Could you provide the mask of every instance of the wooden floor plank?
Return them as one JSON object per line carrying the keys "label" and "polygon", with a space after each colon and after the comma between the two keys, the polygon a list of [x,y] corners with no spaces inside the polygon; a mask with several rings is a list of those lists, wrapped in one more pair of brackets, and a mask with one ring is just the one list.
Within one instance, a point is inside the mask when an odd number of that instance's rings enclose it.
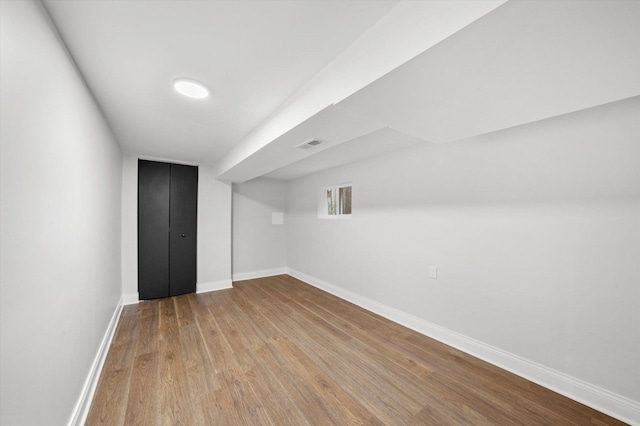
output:
{"label": "wooden floor plank", "polygon": [[86,425],[160,425],[318,425],[333,424],[542,425],[618,425],[623,423],[483,361],[401,326],[286,275],[234,283],[234,289],[141,302],[124,308],[101,375]]}
{"label": "wooden floor plank", "polygon": [[309,382],[307,372],[295,368],[295,364],[291,363],[285,354],[280,353],[271,343],[264,348],[259,349],[256,353],[260,360],[267,368],[276,373],[280,383],[285,390],[288,396],[306,417],[311,424],[338,424],[333,411],[330,405],[326,403],[323,397],[315,391],[313,385]]}
{"label": "wooden floor plank", "polygon": [[262,400],[263,404],[268,416],[274,424],[281,425],[302,426],[311,424],[296,404],[280,381],[281,378],[264,363],[259,361],[255,352],[250,352],[248,356],[247,362],[244,366],[245,370],[245,376],[256,393]]}
{"label": "wooden floor plank", "polygon": [[344,389],[339,382],[333,379],[299,347],[286,339],[272,339],[272,343],[275,349],[287,359],[297,370],[305,372],[307,376],[305,380],[312,385],[314,390],[331,410],[340,422],[348,424],[356,424],[361,423],[373,425],[374,424],[383,424],[374,415],[351,394]]}
{"label": "wooden floor plank", "polygon": [[138,321],[140,328],[136,353],[138,355],[156,352],[158,349],[158,337],[159,315],[157,305],[154,304],[155,309],[143,311]]}
{"label": "wooden floor plank", "polygon": [[135,358],[135,353],[138,343],[136,339],[139,329],[135,315],[127,316],[123,314],[117,328],[104,365],[101,374],[86,424],[99,425],[124,424],[124,419],[128,403],[130,382]]}
{"label": "wooden floor plank", "polygon": [[240,424],[247,425],[272,425],[274,424],[268,416],[259,397],[255,393],[248,380],[245,376],[239,369],[232,368],[222,372],[218,375],[225,391],[230,394],[233,401],[233,406],[240,419]]}
{"label": "wooden floor plank", "polygon": [[162,423],[166,425],[190,425],[195,424],[195,415],[200,413],[195,414],[190,396],[186,360],[182,354],[178,314],[174,301],[174,298],[160,300],[161,335],[159,355],[159,392]]}
{"label": "wooden floor plank", "polygon": [[295,341],[308,352],[315,362],[325,367],[331,376],[342,382],[346,389],[353,393],[360,392],[366,392],[368,396],[365,401],[368,405],[368,409],[374,412],[386,423],[399,421],[406,423],[422,408],[416,399],[420,389],[392,374],[381,366],[377,366],[369,359],[362,357],[347,344],[342,335],[338,337],[335,333],[329,334],[315,324],[306,320],[297,312],[289,307],[283,307],[281,297],[272,297],[266,292],[262,292],[260,300],[269,306],[280,319],[280,329],[295,329],[299,330],[295,335]]}
{"label": "wooden floor plank", "polygon": [[149,392],[148,389],[157,389],[159,385],[158,356],[157,352],[139,354],[135,360],[133,366],[135,373],[131,377],[129,396],[126,407],[126,412],[124,420],[124,424],[131,425],[153,425],[160,424],[160,413],[159,396],[157,392]]}

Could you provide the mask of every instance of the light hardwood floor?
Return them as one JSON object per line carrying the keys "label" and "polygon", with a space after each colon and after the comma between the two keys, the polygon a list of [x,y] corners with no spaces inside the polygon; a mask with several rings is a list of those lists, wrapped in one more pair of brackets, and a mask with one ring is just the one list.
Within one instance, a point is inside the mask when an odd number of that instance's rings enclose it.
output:
{"label": "light hardwood floor", "polygon": [[398,325],[286,275],[236,283],[233,289],[143,302],[124,309],[101,376],[86,424],[133,425],[213,425],[268,424],[279,425],[376,424],[399,425],[426,424],[523,425],[622,424],[614,419],[480,360]]}

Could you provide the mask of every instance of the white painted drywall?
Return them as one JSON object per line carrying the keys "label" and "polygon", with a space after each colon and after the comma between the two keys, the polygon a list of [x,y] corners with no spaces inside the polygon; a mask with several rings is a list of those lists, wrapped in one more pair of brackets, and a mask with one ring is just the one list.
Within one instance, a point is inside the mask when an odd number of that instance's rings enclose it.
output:
{"label": "white painted drywall", "polygon": [[[450,144],[420,146],[290,181],[287,190],[287,267],[529,360],[637,402],[640,391],[640,97],[630,99]],[[353,182],[353,214],[351,220],[324,220],[316,218],[319,187],[343,182]],[[438,266],[437,280],[428,278],[429,264]]]}
{"label": "white painted drywall", "polygon": [[[225,282],[231,285],[231,184],[221,182],[216,179],[211,167],[199,165],[198,189],[197,274],[197,285]],[[126,155],[123,162],[122,211],[122,272],[123,292],[126,300],[134,300],[138,293],[137,248],[137,196],[138,174],[138,157]]]}
{"label": "white painted drywall", "polygon": [[427,1],[401,1],[293,95],[268,118],[238,143],[220,160],[217,169],[220,175],[225,173],[285,133],[327,107],[344,99],[419,54],[440,42],[503,4],[507,0],[475,0],[471,2],[453,2],[445,0]]}
{"label": "white painted drywall", "polygon": [[130,155],[123,156],[122,179],[122,200],[121,217],[122,223],[121,230],[122,234],[121,239],[122,244],[121,251],[122,273],[122,291],[126,302],[130,302],[138,300],[138,280],[137,235],[138,231],[137,222],[137,193],[138,171],[138,158]]}
{"label": "white painted drywall", "polygon": [[1,187],[0,319],[0,425],[62,425],[69,421],[101,342],[121,297],[120,227],[121,151],[101,113],[58,38],[40,4],[32,1],[4,2],[0,3],[0,91]]}
{"label": "white painted drywall", "polygon": [[272,213],[285,212],[286,204],[286,182],[267,178],[258,178],[247,182],[233,185],[233,276],[240,276],[260,271],[267,271],[286,267],[286,216],[283,225],[273,225],[272,220]]}
{"label": "white painted drywall", "polygon": [[231,252],[232,236],[232,187],[230,183],[224,183],[217,180],[215,171],[209,166],[199,166],[198,214],[198,245],[197,268],[198,285],[226,282],[230,287],[231,283],[232,254]]}

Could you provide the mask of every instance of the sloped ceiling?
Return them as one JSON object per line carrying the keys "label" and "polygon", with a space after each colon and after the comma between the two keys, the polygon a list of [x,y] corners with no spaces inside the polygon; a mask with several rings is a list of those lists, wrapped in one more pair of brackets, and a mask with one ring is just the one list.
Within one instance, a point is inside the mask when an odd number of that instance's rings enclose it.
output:
{"label": "sloped ceiling", "polygon": [[338,104],[342,107],[374,119],[429,142],[443,143],[479,135],[627,98],[640,94],[640,2],[573,1],[529,2],[518,1],[508,3],[393,71]]}
{"label": "sloped ceiling", "polygon": [[[444,143],[480,135],[640,95],[640,6],[640,2],[612,1],[595,1],[589,2],[567,1],[542,2],[510,1],[337,103],[337,107],[368,118],[380,126],[393,128],[394,132],[428,143]],[[270,173],[269,177],[294,178],[301,175],[300,164],[314,171],[313,159],[306,159]],[[220,175],[234,181],[255,177],[245,171],[243,175],[235,174],[242,166],[237,165]],[[361,156],[348,155],[354,162],[367,155],[365,133],[356,138],[363,148]],[[316,162],[327,167],[338,165],[337,157],[329,161],[324,151]],[[248,156],[254,162],[264,157],[267,149],[261,149]],[[393,147],[395,138],[387,137],[385,152]],[[303,137],[313,137],[312,131]]]}
{"label": "sloped ceiling", "polygon": [[314,153],[302,156],[299,160],[293,161],[278,169],[263,175],[265,177],[283,180],[291,180],[308,174],[370,158],[423,143],[423,141],[388,127],[385,127],[349,140],[334,146],[330,145],[324,149],[319,149]]}
{"label": "sloped ceiling", "polygon": [[[619,0],[573,1],[390,1],[292,2],[270,1],[161,2],[109,1],[82,2],[58,0],[45,2],[59,30],[126,152],[144,156],[215,165],[221,180],[240,182],[262,175],[286,179],[418,143],[445,143],[640,95],[640,2]],[[213,95],[204,102],[184,99],[172,91],[171,80],[179,75],[200,79],[212,89]],[[292,147],[311,138],[325,138],[328,143],[304,153]]]}

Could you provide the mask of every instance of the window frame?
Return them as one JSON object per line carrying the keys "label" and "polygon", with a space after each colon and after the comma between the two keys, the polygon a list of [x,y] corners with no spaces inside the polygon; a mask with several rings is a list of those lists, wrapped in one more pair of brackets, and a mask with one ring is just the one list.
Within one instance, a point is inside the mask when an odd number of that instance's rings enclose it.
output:
{"label": "window frame", "polygon": [[[321,187],[319,192],[318,207],[318,219],[351,219],[353,212],[353,187],[352,183],[342,183],[344,184],[330,185]],[[340,188],[350,187],[351,189],[350,198],[351,196],[351,213],[347,214],[341,213],[333,214],[329,214],[329,206],[328,202],[327,191],[337,190],[338,194],[340,193]],[[338,203],[341,201],[338,199]]]}

